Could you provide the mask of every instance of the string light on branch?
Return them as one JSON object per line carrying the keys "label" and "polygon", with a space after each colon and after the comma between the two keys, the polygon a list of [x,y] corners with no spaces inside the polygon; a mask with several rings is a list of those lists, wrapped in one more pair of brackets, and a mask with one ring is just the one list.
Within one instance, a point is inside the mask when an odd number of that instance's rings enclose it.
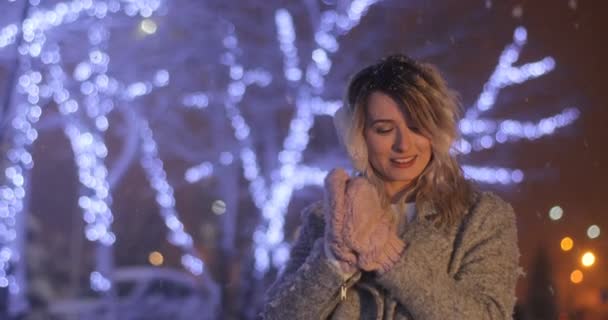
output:
{"label": "string light on branch", "polygon": [[[9,284],[11,295],[20,291],[16,278],[7,274],[9,263],[17,263],[19,255],[14,252],[15,233],[13,219],[22,210],[27,173],[33,166],[33,161],[28,149],[38,136],[34,126],[42,114],[41,105],[52,99],[58,105],[60,113],[69,118],[64,131],[70,140],[75,156],[82,189],[78,203],[82,210],[86,224],[85,233],[87,239],[97,242],[102,246],[112,246],[116,239],[110,228],[113,218],[110,207],[111,201],[107,177],[108,172],[103,163],[107,150],[101,134],[109,128],[108,114],[113,110],[115,100],[129,101],[150,93],[156,87],[166,86],[169,82],[169,73],[165,70],[160,70],[154,74],[153,81],[138,82],[125,86],[106,74],[110,59],[109,55],[97,46],[107,39],[109,32],[100,24],[92,24],[88,31],[88,38],[92,47],[87,60],[77,63],[71,79],[62,68],[59,46],[47,42],[46,33],[56,27],[75,22],[86,15],[102,21],[110,14],[123,12],[128,16],[139,15],[148,19],[161,5],[160,0],[141,0],[103,1],[86,0],[55,3],[50,9],[37,8],[39,2],[33,0],[31,14],[19,25],[10,25],[0,28],[0,49],[16,42],[20,30],[25,42],[17,49],[24,62],[18,81],[17,92],[24,98],[16,100],[15,114],[9,134],[11,147],[6,153],[9,164],[5,169],[6,180],[0,188],[0,240],[0,285]],[[93,289],[104,291],[112,287],[109,276],[100,271],[94,271],[89,278]],[[183,260],[192,265],[191,270],[202,271],[202,263],[197,262],[195,255],[188,253]],[[82,110],[95,126],[92,130],[72,116]],[[149,33],[153,33],[155,27],[150,19],[145,20],[141,27]],[[29,69],[34,65],[33,61],[42,61],[42,70]],[[48,75],[44,76],[45,67]],[[73,91],[74,84],[78,90]]]}
{"label": "string light on branch", "polygon": [[140,162],[148,180],[156,193],[156,200],[165,223],[169,230],[169,242],[174,245],[182,249],[185,253],[182,257],[181,262],[187,270],[196,275],[201,275],[204,270],[204,264],[193,246],[193,240],[189,234],[185,232],[184,227],[175,208],[175,201],[173,188],[169,184],[166,179],[167,175],[164,169],[163,163],[158,156],[158,151],[156,142],[153,137],[153,133],[146,120],[142,120],[138,125],[142,142],[142,156]]}

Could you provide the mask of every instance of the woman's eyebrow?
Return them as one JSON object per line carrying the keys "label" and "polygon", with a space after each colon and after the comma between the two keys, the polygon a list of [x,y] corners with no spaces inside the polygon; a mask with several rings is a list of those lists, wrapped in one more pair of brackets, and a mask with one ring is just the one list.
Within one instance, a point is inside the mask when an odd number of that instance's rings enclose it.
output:
{"label": "woman's eyebrow", "polygon": [[376,119],[371,121],[370,125],[373,125],[377,123],[391,123],[395,122],[391,119]]}

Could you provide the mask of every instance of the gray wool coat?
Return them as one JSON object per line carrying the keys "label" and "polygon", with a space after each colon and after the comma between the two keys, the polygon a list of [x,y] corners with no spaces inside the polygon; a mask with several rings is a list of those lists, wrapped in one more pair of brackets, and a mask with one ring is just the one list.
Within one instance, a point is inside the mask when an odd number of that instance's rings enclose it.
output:
{"label": "gray wool coat", "polygon": [[[515,285],[520,274],[515,213],[510,205],[492,193],[485,192],[476,195],[476,200],[460,222],[451,227],[442,229],[435,227],[429,218],[436,213],[432,207],[418,209],[416,216],[401,236],[408,245],[399,261],[389,270],[381,275],[368,272],[359,272],[346,280],[325,255],[323,247],[324,218],[322,201],[314,203],[302,211],[303,226],[291,252],[291,257],[282,273],[266,293],[264,310],[261,315],[264,319],[411,319],[419,320],[474,319],[511,319],[515,303]],[[341,289],[347,289],[345,298]]]}

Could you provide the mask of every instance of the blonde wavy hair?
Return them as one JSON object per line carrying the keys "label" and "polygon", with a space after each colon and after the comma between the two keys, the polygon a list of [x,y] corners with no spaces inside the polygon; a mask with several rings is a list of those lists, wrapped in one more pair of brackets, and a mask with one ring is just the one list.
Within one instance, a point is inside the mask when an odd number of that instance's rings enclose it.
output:
{"label": "blonde wavy hair", "polygon": [[398,202],[400,206],[408,199],[414,199],[418,208],[430,204],[435,211],[434,219],[438,224],[451,225],[464,215],[473,201],[474,189],[472,184],[464,178],[463,172],[454,156],[450,152],[452,144],[458,137],[457,125],[461,109],[457,93],[447,87],[445,81],[436,68],[432,65],[415,61],[406,56],[398,54],[389,56],[374,64],[363,69],[354,75],[348,86],[345,99],[345,105],[337,111],[334,117],[334,124],[341,142],[345,147],[355,170],[361,175],[367,177],[378,190],[383,206],[387,208],[391,201],[385,191],[383,180],[369,162],[364,134],[367,112],[367,101],[372,92],[379,91],[391,97],[401,108],[408,121],[420,129],[422,134],[431,140],[432,154],[431,161]]}

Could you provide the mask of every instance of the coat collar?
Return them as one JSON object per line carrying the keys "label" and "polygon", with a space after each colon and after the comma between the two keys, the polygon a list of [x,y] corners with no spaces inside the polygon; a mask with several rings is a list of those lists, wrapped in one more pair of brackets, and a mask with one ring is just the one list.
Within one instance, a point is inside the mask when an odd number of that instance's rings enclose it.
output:
{"label": "coat collar", "polygon": [[[436,208],[432,203],[428,202],[419,202],[415,204],[416,216],[415,214],[414,221],[418,221],[418,222],[431,219],[437,214]],[[399,200],[398,207],[402,208],[402,210],[405,210],[408,204],[403,201],[405,200]]]}

